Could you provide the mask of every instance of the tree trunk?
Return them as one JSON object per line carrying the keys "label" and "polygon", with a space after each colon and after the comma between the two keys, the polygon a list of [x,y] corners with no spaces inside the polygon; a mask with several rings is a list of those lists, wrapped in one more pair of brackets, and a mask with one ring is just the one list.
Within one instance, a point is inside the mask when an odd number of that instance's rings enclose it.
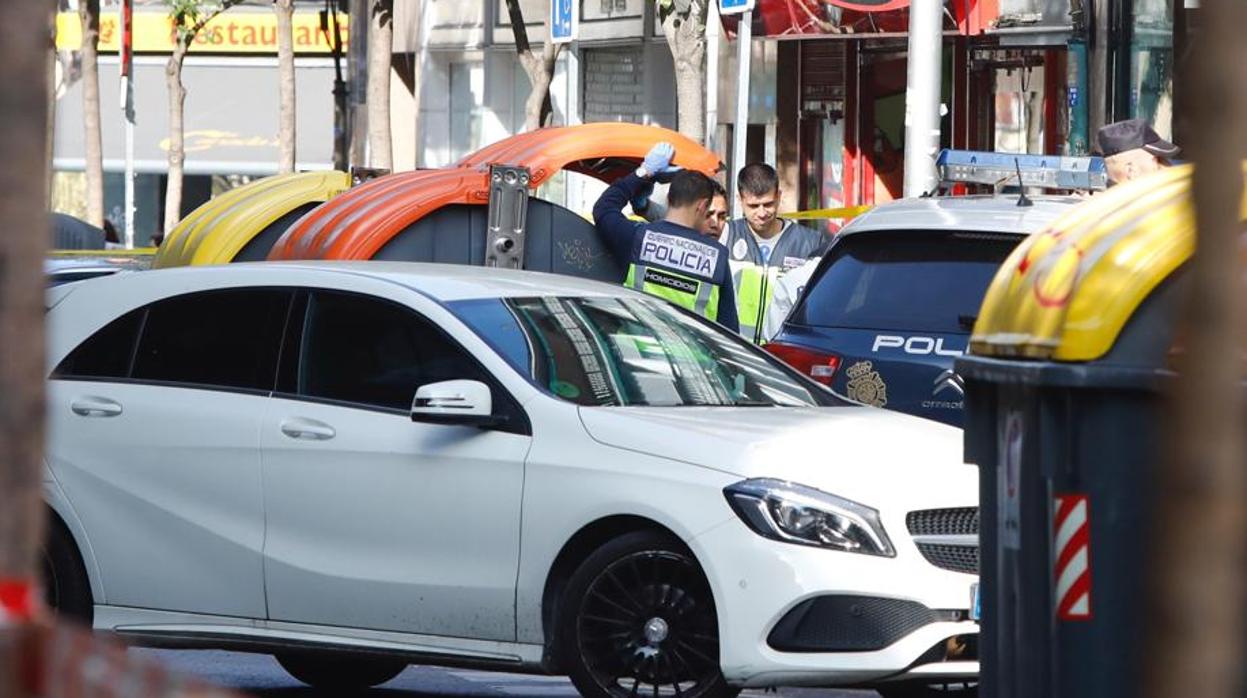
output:
{"label": "tree trunk", "polygon": [[524,133],[543,127],[548,114],[552,111],[549,98],[549,87],[553,77],[539,69],[531,70],[525,69],[530,81],[531,89],[525,103],[525,119],[522,129]]}
{"label": "tree trunk", "polygon": [[[418,40],[414,49],[414,64],[412,80],[413,102],[413,142],[415,151],[413,155],[413,167],[419,170],[422,145],[421,113],[422,89],[422,74],[424,69],[427,49],[424,45],[422,30],[422,12],[418,11],[414,13],[412,35]],[[422,2],[417,5],[423,7]]]}
{"label": "tree trunk", "polygon": [[176,37],[172,53],[166,64],[166,80],[169,102],[169,115],[170,123],[167,182],[163,234],[168,235],[179,221],[183,187],[183,176],[185,155],[184,142],[184,113],[186,90],[182,80],[182,70],[186,56],[197,34],[209,23],[224,11],[242,2],[244,0],[220,0],[220,4],[201,14],[193,25],[175,25],[173,29]]}
{"label": "tree trunk", "polygon": [[518,60],[530,81],[531,90],[526,102],[523,131],[531,131],[548,124],[553,110],[549,94],[549,90],[561,44],[553,44],[547,37],[540,56],[536,55],[531,48],[519,0],[505,0],[514,38]]}
{"label": "tree trunk", "polygon": [[392,141],[390,111],[390,82],[393,39],[393,0],[371,0],[368,45],[368,81],[367,90],[370,167],[392,169]]}
{"label": "tree trunk", "polygon": [[56,69],[58,62],[58,56],[56,47],[57,31],[55,13],[45,23],[45,31],[42,35],[46,40],[43,68],[46,82],[45,137],[45,162],[49,163],[48,167],[44,168],[47,192],[51,192],[53,188],[54,171],[50,165],[54,157],[55,127],[55,118],[57,103],[56,93],[57,89]]}
{"label": "tree trunk", "polygon": [[[349,0],[349,13],[347,53],[348,77],[347,116],[349,148],[348,166],[364,166],[368,163],[366,158],[368,135],[368,107],[366,97],[366,84],[368,72],[368,31],[362,28],[369,26],[368,18],[373,0]],[[349,31],[350,26],[358,31]],[[365,98],[360,99],[361,93]]]}
{"label": "tree trunk", "polygon": [[1198,232],[1196,251],[1187,274],[1190,287],[1182,318],[1186,349],[1174,387],[1173,418],[1166,422],[1167,452],[1154,486],[1157,511],[1150,532],[1146,651],[1142,682],[1147,696],[1203,696],[1217,698],[1243,695],[1244,551],[1247,547],[1247,520],[1242,502],[1247,483],[1243,459],[1243,334],[1242,235],[1243,159],[1247,157],[1247,45],[1239,35],[1247,23],[1247,4],[1240,0],[1202,0],[1200,40],[1187,73],[1178,77],[1192,90],[1190,143],[1185,144],[1195,163],[1193,195]]}
{"label": "tree trunk", "polygon": [[81,60],[85,138],[85,160],[87,219],[91,224],[102,227],[104,222],[101,116],[97,54],[100,16],[100,0],[83,0],[79,10],[82,28]]}
{"label": "tree trunk", "polygon": [[164,231],[166,235],[175,227],[180,218],[183,181],[184,154],[184,110],[186,91],[181,78],[182,67],[188,47],[179,42],[175,46],[166,66],[166,79],[169,102],[170,127],[169,131],[168,170],[165,204]]}
{"label": "tree trunk", "polygon": [[[5,126],[0,145],[0,219],[5,221],[8,234],[0,236],[0,579],[37,590],[39,544],[42,539],[41,466],[44,402],[42,377],[45,373],[43,336],[44,300],[42,263],[50,233],[46,210],[48,198],[47,120],[50,98],[47,81],[30,77],[45,75],[49,54],[48,33],[54,2],[0,2],[0,26],[37,29],[8,32],[0,46],[0,122]],[[0,623],[0,695],[21,698],[31,695],[19,679],[27,668],[18,654],[30,638],[28,625]]]}
{"label": "tree trunk", "polygon": [[294,171],[296,158],[296,102],[295,73],[292,22],[294,8],[293,0],[275,0],[274,5],[277,21],[277,30],[279,73],[280,108],[279,127],[279,173],[290,173]]}
{"label": "tree trunk", "polygon": [[528,132],[549,125],[553,113],[553,109],[549,91],[558,54],[561,46],[547,42],[543,47],[543,53],[540,57],[531,52],[519,55],[520,61],[530,81],[531,89],[525,105],[525,120],[522,131]]}
{"label": "tree trunk", "polygon": [[705,31],[708,6],[705,0],[693,0],[686,16],[673,10],[664,19],[662,25],[673,59],[676,81],[678,129],[682,134],[700,143],[705,141],[705,64],[706,44]]}

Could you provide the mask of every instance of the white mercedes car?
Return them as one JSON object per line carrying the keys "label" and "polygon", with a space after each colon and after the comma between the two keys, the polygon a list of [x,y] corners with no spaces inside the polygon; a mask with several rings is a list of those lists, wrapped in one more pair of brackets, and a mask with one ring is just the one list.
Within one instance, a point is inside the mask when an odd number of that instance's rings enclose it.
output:
{"label": "white mercedes car", "polygon": [[49,436],[44,490],[52,519],[46,557],[48,597],[53,607],[139,645],[273,653],[293,676],[311,685],[342,688],[381,684],[413,662],[569,675],[584,696],[729,696],[742,687],[782,685],[871,685],[893,694],[976,677],[976,623],[970,618],[975,577],[963,559],[977,516],[977,472],[962,463],[959,430],[893,412],[841,404],[830,392],[729,332],[653,298],[617,287],[560,276],[472,267],[369,262],[245,264],[122,274],[49,290]]}

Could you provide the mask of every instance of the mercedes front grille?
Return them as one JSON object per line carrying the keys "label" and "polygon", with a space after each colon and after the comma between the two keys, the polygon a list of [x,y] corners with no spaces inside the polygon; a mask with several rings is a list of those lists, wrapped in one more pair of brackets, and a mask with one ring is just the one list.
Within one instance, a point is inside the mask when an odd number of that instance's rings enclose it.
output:
{"label": "mercedes front grille", "polygon": [[906,518],[907,528],[919,550],[928,562],[942,569],[971,574],[979,574],[979,550],[978,545],[979,523],[979,510],[975,507],[924,510],[909,512]]}

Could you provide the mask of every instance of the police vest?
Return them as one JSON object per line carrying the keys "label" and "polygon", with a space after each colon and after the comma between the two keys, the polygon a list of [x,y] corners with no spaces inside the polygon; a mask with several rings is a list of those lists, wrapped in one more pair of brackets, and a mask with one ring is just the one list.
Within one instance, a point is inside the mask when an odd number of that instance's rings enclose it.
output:
{"label": "police vest", "polygon": [[663,298],[711,320],[717,320],[721,285],[728,281],[720,271],[722,250],[719,245],[647,228],[642,234],[634,250],[624,285],[630,288]]}
{"label": "police vest", "polygon": [[778,277],[789,270],[802,265],[810,258],[820,256],[825,249],[828,241],[827,237],[818,231],[789,222],[774,245],[768,259],[764,262],[756,240],[743,219],[730,221],[722,241],[730,253],[729,263],[735,292],[740,336],[759,344],[763,343],[762,331],[771,302]]}

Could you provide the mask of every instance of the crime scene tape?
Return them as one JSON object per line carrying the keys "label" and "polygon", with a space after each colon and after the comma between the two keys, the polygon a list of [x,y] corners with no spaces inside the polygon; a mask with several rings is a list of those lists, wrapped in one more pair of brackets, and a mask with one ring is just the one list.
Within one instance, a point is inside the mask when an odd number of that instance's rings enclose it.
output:
{"label": "crime scene tape", "polygon": [[835,218],[852,218],[871,209],[873,205],[860,205],[862,206],[831,208],[802,211],[780,214],[779,218],[794,220],[811,220]]}

